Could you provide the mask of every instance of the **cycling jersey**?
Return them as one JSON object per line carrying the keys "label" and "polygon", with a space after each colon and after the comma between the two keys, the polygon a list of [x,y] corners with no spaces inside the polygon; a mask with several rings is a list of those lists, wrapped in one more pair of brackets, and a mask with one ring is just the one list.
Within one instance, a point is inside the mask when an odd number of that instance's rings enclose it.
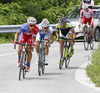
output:
{"label": "cycling jersey", "polygon": [[43,31],[43,29],[41,25],[38,25],[39,29],[39,33],[37,34],[36,41],[39,41],[43,39],[44,40],[49,40],[50,35],[54,34],[53,33],[53,28],[50,26],[49,26],[47,31],[45,31],[47,32]]}
{"label": "cycling jersey", "polygon": [[88,12],[86,12],[83,8],[80,12],[80,15],[84,15],[82,16],[86,18],[91,18],[91,17],[93,14],[93,10],[89,8],[88,7]]}
{"label": "cycling jersey", "polygon": [[72,23],[67,23],[65,24],[65,28],[61,28],[61,26],[59,22],[56,27],[58,32],[59,30],[61,33],[62,34],[65,36],[70,32],[73,28],[71,24]]}
{"label": "cycling jersey", "polygon": [[19,39],[19,43],[26,43],[27,41],[27,44],[32,44],[32,36],[36,36],[39,31],[39,28],[35,25],[34,29],[33,30],[29,30],[28,25],[26,22],[25,24],[23,24],[19,30],[20,35]]}
{"label": "cycling jersey", "polygon": [[35,25],[34,29],[33,30],[29,30],[28,25],[26,22],[25,24],[23,24],[19,30],[19,33],[24,33],[24,34],[36,36],[39,31],[39,28]]}
{"label": "cycling jersey", "polygon": [[[88,7],[88,12],[84,12],[86,11],[83,9],[81,10],[80,15],[82,16],[83,14],[83,18],[82,23],[86,23],[85,24],[88,22],[90,26],[91,24],[92,17],[90,16],[93,16],[93,10],[89,8]],[[93,28],[93,23],[92,26]]]}
{"label": "cycling jersey", "polygon": [[83,0],[83,4],[84,3],[90,4],[95,2],[92,0]]}

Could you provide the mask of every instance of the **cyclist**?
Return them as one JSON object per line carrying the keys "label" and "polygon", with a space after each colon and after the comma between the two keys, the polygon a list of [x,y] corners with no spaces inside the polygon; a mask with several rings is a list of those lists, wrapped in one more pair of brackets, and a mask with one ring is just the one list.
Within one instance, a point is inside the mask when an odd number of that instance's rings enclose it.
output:
{"label": "cyclist", "polygon": [[86,3],[90,6],[93,6],[94,4],[94,0],[82,0],[81,4],[79,5],[81,6],[85,3]]}
{"label": "cyclist", "polygon": [[53,29],[49,24],[49,23],[48,19],[44,18],[41,23],[41,25],[38,25],[40,30],[39,31],[39,32],[36,38],[36,49],[37,55],[36,64],[38,64],[38,60],[39,50],[40,42],[39,41],[43,39],[44,40],[45,54],[45,64],[48,65],[48,54],[49,50],[48,45],[49,38],[50,38],[50,42],[52,45],[53,41]]}
{"label": "cyclist", "polygon": [[[66,20],[66,17],[62,17],[59,19],[59,23],[58,23],[56,28],[57,28],[56,34],[57,38],[58,42],[59,40],[60,48],[60,55],[62,53],[63,47],[65,40],[61,39],[59,39],[59,35],[61,37],[67,38],[66,37],[70,39],[73,39],[74,41],[76,34],[76,33],[72,26],[70,22]],[[73,44],[74,46],[74,44],[72,40],[68,40],[69,44],[70,42],[71,48],[70,56],[72,56],[74,52]]]}
{"label": "cyclist", "polygon": [[88,8],[88,4],[85,3],[83,6],[83,8],[80,12],[79,25],[80,28],[82,16],[83,14],[82,27],[83,34],[85,31],[85,24],[87,24],[87,21],[89,23],[90,27],[89,29],[91,33],[93,42],[95,41],[94,38],[93,25],[94,20],[93,11],[92,9]]}
{"label": "cyclist", "polygon": [[[30,17],[27,19],[27,23],[23,24],[19,30],[19,31],[16,32],[15,37],[15,42],[14,40],[13,44],[16,44],[18,39],[19,34],[20,35],[19,42],[20,43],[26,43],[27,41],[27,44],[31,45],[29,44],[34,45],[35,39],[36,41],[36,36],[39,31],[39,29],[36,25],[36,19],[34,17]],[[30,46],[26,47],[28,48],[28,53],[27,66],[26,71],[28,72],[30,68],[30,63],[32,56],[32,52],[31,51],[32,47]],[[23,46],[19,44],[18,51],[18,68],[20,65],[20,59],[21,53]]]}

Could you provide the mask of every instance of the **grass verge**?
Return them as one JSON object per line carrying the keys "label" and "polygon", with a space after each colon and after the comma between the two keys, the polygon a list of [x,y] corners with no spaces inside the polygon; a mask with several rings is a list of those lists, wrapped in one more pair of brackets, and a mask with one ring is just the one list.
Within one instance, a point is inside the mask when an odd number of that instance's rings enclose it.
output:
{"label": "grass verge", "polygon": [[100,44],[99,42],[99,46],[98,50],[95,51],[92,56],[92,60],[91,64],[88,65],[86,69],[87,71],[87,75],[90,77],[91,81],[95,83],[96,85],[96,87],[100,87]]}

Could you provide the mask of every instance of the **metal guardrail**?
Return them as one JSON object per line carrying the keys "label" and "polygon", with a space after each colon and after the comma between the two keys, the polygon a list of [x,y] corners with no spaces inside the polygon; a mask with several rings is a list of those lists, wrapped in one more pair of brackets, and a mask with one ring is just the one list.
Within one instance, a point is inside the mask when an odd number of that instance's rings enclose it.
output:
{"label": "metal guardrail", "polygon": [[[22,25],[1,25],[0,28],[0,33],[14,33],[18,31]],[[54,32],[55,30],[56,32],[56,25],[54,24],[50,24],[52,27]]]}

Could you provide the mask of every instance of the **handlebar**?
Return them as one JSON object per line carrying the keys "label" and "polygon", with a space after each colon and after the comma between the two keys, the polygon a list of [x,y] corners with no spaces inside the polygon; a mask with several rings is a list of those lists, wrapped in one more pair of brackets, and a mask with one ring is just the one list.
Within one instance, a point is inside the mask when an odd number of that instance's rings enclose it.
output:
{"label": "handlebar", "polygon": [[17,43],[14,45],[14,49],[16,49],[16,44],[19,44],[23,46],[33,46],[31,44],[21,43]]}

